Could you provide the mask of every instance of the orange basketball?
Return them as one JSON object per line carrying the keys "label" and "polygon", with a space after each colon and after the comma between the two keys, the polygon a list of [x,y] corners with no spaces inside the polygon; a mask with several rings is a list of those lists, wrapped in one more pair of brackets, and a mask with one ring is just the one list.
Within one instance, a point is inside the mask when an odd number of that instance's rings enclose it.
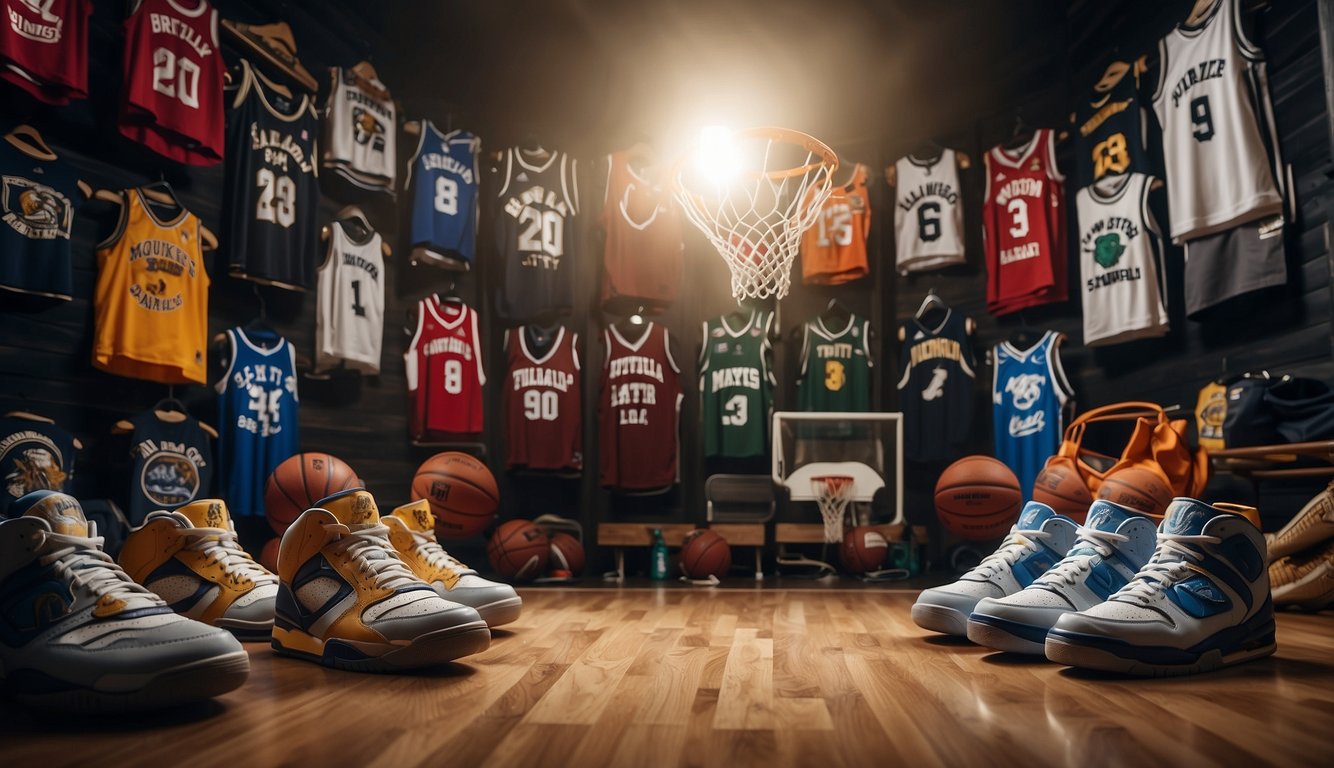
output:
{"label": "orange basketball", "polygon": [[558,570],[566,571],[570,576],[577,576],[583,573],[585,565],[585,552],[580,542],[570,534],[562,532],[557,532],[550,538],[550,545],[549,566],[553,571]]}
{"label": "orange basketball", "polygon": [[732,563],[730,548],[725,540],[720,534],[708,529],[697,529],[686,536],[683,541],[680,560],[681,567],[686,576],[692,579],[705,579],[711,576],[721,579],[726,577]]}
{"label": "orange basketball", "polygon": [[259,560],[260,564],[273,573],[277,573],[277,566],[280,543],[280,539],[276,537],[268,540],[262,548]]}
{"label": "orange basketball", "polygon": [[1067,465],[1057,464],[1046,468],[1035,478],[1032,500],[1049,505],[1055,512],[1069,517],[1079,523],[1083,523],[1093,499],[1092,495],[1082,477]]}
{"label": "orange basketball", "polygon": [[487,548],[487,556],[492,567],[501,577],[515,581],[523,581],[538,577],[544,573],[549,559],[550,541],[544,532],[529,520],[512,520],[501,524],[491,538]]}
{"label": "orange basketball", "polygon": [[841,561],[848,572],[856,574],[864,574],[881,569],[888,557],[888,543],[881,532],[870,526],[858,526],[845,531],[840,549]]}
{"label": "orange basketball", "polygon": [[1159,474],[1147,468],[1133,466],[1116,471],[1105,478],[1098,491],[1097,498],[1110,501],[1143,513],[1151,517],[1161,520],[1174,495],[1172,489]]}
{"label": "orange basketball", "polygon": [[351,467],[338,458],[326,453],[309,452],[297,454],[280,463],[268,479],[265,494],[265,513],[271,528],[281,536],[297,517],[322,499],[344,490],[360,487],[358,477]]}
{"label": "orange basketball", "polygon": [[935,490],[935,504],[938,517],[946,529],[961,538],[973,540],[993,539],[1004,534],[1017,519],[1023,502],[1022,494],[1017,477],[1004,463],[988,456],[976,455],[962,458],[945,469],[938,479]]}
{"label": "orange basketball", "polygon": [[430,457],[419,466],[412,482],[412,500],[427,499],[436,518],[436,532],[439,537],[447,539],[465,538],[481,531],[491,522],[499,503],[499,492],[495,478],[485,464],[468,454],[459,452],[443,452]]}

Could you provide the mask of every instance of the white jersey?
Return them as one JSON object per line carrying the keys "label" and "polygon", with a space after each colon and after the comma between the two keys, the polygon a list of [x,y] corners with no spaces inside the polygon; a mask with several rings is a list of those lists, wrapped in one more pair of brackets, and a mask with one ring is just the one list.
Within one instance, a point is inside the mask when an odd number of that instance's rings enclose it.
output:
{"label": "white jersey", "polygon": [[370,374],[379,373],[382,344],[384,308],[384,269],[381,235],[372,231],[362,242],[353,241],[339,221],[331,222],[328,255],[318,271],[317,302],[316,371],[329,370],[344,361],[348,368]]}
{"label": "white jersey", "polygon": [[1172,239],[1178,243],[1231,229],[1245,222],[1281,213],[1282,199],[1272,170],[1270,153],[1278,157],[1262,52],[1242,33],[1238,0],[1218,0],[1211,12],[1196,26],[1179,25],[1159,42],[1160,78],[1152,101],[1162,129]]}
{"label": "white jersey", "polygon": [[394,194],[396,170],[396,144],[397,126],[395,105],[391,99],[382,99],[358,86],[341,68],[331,68],[331,88],[323,119],[325,126],[323,164],[359,187]]}
{"label": "white jersey", "polygon": [[1149,207],[1148,200],[1152,177],[1136,173],[1105,177],[1076,193],[1076,206],[1079,223],[1084,335],[1085,345],[1105,345],[1167,334],[1168,318],[1163,302],[1159,272],[1160,255],[1159,232]]}
{"label": "white jersey", "polygon": [[896,161],[895,229],[896,233],[896,264],[900,273],[923,271],[964,262],[963,216],[955,151],[944,148],[936,158],[920,158],[910,155]]}

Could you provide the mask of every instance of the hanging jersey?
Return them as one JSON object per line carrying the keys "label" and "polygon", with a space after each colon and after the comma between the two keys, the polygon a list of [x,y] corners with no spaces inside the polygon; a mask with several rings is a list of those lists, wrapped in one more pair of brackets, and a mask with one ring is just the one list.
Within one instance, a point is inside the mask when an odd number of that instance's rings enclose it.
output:
{"label": "hanging jersey", "polygon": [[1125,68],[1121,76],[1108,85],[1100,81],[1088,97],[1078,103],[1075,113],[1077,133],[1077,186],[1081,189],[1106,176],[1136,172],[1150,174],[1152,168],[1146,149],[1146,116],[1139,99],[1144,60],[1140,58],[1133,62],[1115,62],[1112,66]]}
{"label": "hanging jersey", "polygon": [[964,263],[963,213],[956,153],[951,149],[942,149],[936,158],[921,158],[911,155],[898,159],[895,164],[895,203],[896,265],[901,274],[938,269],[946,266]]}
{"label": "hanging jersey", "polygon": [[335,221],[330,224],[329,250],[325,261],[319,269],[317,287],[316,371],[324,371],[344,363],[350,369],[373,375],[379,373],[383,331],[384,303],[384,267],[381,235],[372,231],[360,243],[349,236],[341,222]]}
{"label": "hanging jersey", "polygon": [[802,242],[802,270],[804,284],[841,284],[865,277],[869,272],[867,254],[867,241],[870,231],[871,212],[866,183],[869,169],[864,165],[859,163],[854,165],[852,174],[848,182],[841,186],[835,186],[823,205],[814,225],[804,232]]}
{"label": "hanging jersey", "polygon": [[984,203],[984,240],[988,273],[987,302],[989,311],[998,315],[1041,304],[1062,301],[1067,299],[1064,189],[1062,176],[1056,166],[1053,131],[1040,128],[1026,146],[1012,151],[1001,146],[993,147],[986,155],[987,188]]}
{"label": "hanging jersey", "polygon": [[1165,335],[1168,330],[1168,317],[1163,303],[1159,271],[1160,256],[1159,235],[1148,201],[1152,178],[1139,173],[1108,177],[1082,190],[1075,196],[1080,230],[1080,263],[1082,279],[1084,342],[1088,346],[1115,344],[1137,339]]}
{"label": "hanging jersey", "polygon": [[170,384],[206,382],[204,350],[207,343],[208,294],[209,279],[202,254],[199,219],[182,208],[172,220],[163,220],[153,212],[138,189],[124,190],[120,219],[114,233],[97,247],[99,273],[95,291],[93,367],[118,375]]}
{"label": "hanging jersey", "polygon": [[75,439],[69,432],[50,422],[4,416],[0,416],[0,490],[0,520],[11,502],[28,493],[37,490],[65,491],[74,469]]}
{"label": "hanging jersey", "polygon": [[21,88],[38,100],[60,106],[87,97],[88,69],[88,18],[92,11],[91,0],[0,0],[5,17],[0,23],[0,77]]}
{"label": "hanging jersey", "polygon": [[642,336],[633,342],[628,341],[613,324],[604,333],[607,355],[602,372],[599,423],[600,480],[601,486],[624,491],[644,491],[668,488],[679,480],[678,460],[679,454],[678,436],[680,407],[683,399],[679,368],[670,355],[668,329],[649,322]]}
{"label": "hanging jersey", "polygon": [[477,313],[462,302],[440,302],[432,296],[419,301],[417,329],[405,355],[407,383],[412,406],[410,430],[413,440],[434,440],[446,435],[477,433],[483,429],[483,386],[486,381],[483,364]]}
{"label": "hanging jersey", "polygon": [[378,94],[363,88],[341,68],[330,68],[331,84],[330,93],[323,117],[325,130],[323,164],[358,187],[393,194],[396,188],[396,139],[398,127],[394,103],[378,80],[371,83],[382,91]]}
{"label": "hanging jersey", "polygon": [[0,220],[0,289],[70,300],[72,291],[72,258],[70,237],[76,200],[80,200],[77,175],[62,161],[35,158],[19,150],[7,140],[0,140]]}
{"label": "hanging jersey", "polygon": [[1280,168],[1263,54],[1241,31],[1240,4],[1234,0],[1218,0],[1211,11],[1195,26],[1179,25],[1159,42],[1159,80],[1152,103],[1163,131],[1163,149],[1173,241],[1179,243],[1282,212],[1282,200],[1272,167]]}
{"label": "hanging jersey", "polygon": [[661,308],[672,304],[679,295],[684,244],[680,219],[667,185],[634,170],[628,151],[617,151],[608,156],[608,176],[601,221],[605,234],[601,300],[604,305],[618,298],[631,299],[650,307]]}
{"label": "hanging jersey", "polygon": [[557,327],[554,333],[531,325],[506,331],[507,374],[504,389],[504,406],[506,414],[506,467],[538,470],[581,471],[583,467],[580,366],[577,348],[578,336],[564,327]]}
{"label": "hanging jersey", "polygon": [[747,318],[734,329],[735,315],[725,315],[703,323],[699,386],[706,457],[738,458],[763,457],[770,451],[767,436],[776,382],[771,363],[770,335],[774,313],[753,308]]}
{"label": "hanging jersey", "polygon": [[205,0],[136,0],[132,14],[125,20],[124,87],[119,127],[122,134],[170,159],[191,165],[208,166],[222,162],[225,144],[223,97],[224,64],[219,46],[217,11]]}
{"label": "hanging jersey", "polygon": [[931,461],[955,458],[971,434],[974,402],[975,361],[967,334],[967,318],[949,309],[936,327],[929,327],[914,317],[906,326],[900,355],[901,371],[897,385],[904,422],[904,451],[907,458],[918,461]]}
{"label": "hanging jersey", "polygon": [[871,372],[872,362],[869,344],[869,322],[849,313],[847,325],[838,331],[831,331],[819,316],[805,324],[798,383],[798,407],[804,411],[847,412],[863,412],[871,410]]}
{"label": "hanging jersey", "polygon": [[1198,395],[1195,413],[1197,429],[1197,442],[1200,447],[1208,451],[1216,451],[1225,449],[1224,431],[1227,409],[1227,387],[1216,381],[1211,381],[1201,388]]}
{"label": "hanging jersey", "polygon": [[1058,448],[1063,434],[1062,408],[1073,393],[1061,365],[1058,346],[1061,334],[1048,330],[1031,348],[1020,351],[1007,341],[994,347],[993,416],[995,455],[1016,474],[1025,499],[1031,498],[1034,479]]}
{"label": "hanging jersey", "polygon": [[257,516],[264,514],[264,491],[269,476],[280,463],[298,451],[298,399],[294,349],[286,339],[274,336],[263,347],[240,327],[227,330],[231,359],[226,371],[215,387],[219,395],[219,455],[218,468],[225,499],[234,515]]}
{"label": "hanging jersey", "polygon": [[230,94],[227,122],[228,159],[224,200],[229,268],[232,275],[288,289],[305,290],[312,285],[317,238],[317,214],[320,195],[316,173],[316,117],[307,95],[293,101],[276,92],[273,85],[242,59],[241,71]]}
{"label": "hanging jersey", "polygon": [[415,259],[457,266],[462,260],[462,268],[469,268],[474,259],[476,234],[479,216],[477,155],[480,149],[480,139],[469,132],[458,130],[443,135],[429,120],[422,120],[418,146],[407,166],[404,186],[412,201],[410,235]]}
{"label": "hanging jersey", "polygon": [[132,418],[131,455],[133,460],[128,508],[130,524],[138,526],[149,512],[161,509],[174,509],[199,498],[206,498],[211,493],[213,466],[212,453],[208,435],[194,418],[187,415],[180,421],[170,421],[159,418],[151,409]]}
{"label": "hanging jersey", "polygon": [[496,215],[498,257],[502,262],[503,282],[499,297],[499,311],[507,319],[519,321],[568,312],[573,304],[573,265],[568,262],[574,255],[574,217],[579,212],[575,161],[562,152],[552,152],[540,161],[527,150],[513,148],[506,151],[501,167],[501,176]]}

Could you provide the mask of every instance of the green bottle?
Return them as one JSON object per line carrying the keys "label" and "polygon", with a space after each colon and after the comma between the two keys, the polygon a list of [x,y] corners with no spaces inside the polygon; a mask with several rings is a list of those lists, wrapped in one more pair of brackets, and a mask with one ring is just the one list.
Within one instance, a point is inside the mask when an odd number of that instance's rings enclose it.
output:
{"label": "green bottle", "polygon": [[653,533],[654,540],[651,550],[650,579],[657,581],[667,580],[668,576],[668,551],[660,529],[654,528]]}

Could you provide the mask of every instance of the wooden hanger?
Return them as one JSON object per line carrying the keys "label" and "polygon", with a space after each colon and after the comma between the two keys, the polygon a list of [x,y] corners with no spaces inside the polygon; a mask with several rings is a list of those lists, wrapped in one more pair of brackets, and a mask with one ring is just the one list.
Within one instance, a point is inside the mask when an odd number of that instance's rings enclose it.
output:
{"label": "wooden hanger", "polygon": [[[362,228],[363,234],[350,233],[354,238],[359,240],[367,238],[376,233],[368,218],[359,206],[353,205],[347,205],[336,214],[333,220],[345,224],[349,223]],[[321,230],[321,241],[327,242],[332,233],[329,225],[324,225]],[[390,257],[393,249],[381,238],[381,251],[385,257]]]}
{"label": "wooden hanger", "polygon": [[[138,188],[140,193],[147,200],[177,207],[183,210],[188,210],[175,196],[174,192],[166,181],[158,181]],[[94,199],[125,205],[125,190],[99,189],[90,196]],[[202,250],[207,251],[217,250],[218,244],[217,236],[202,223],[199,224],[201,245]]]}
{"label": "wooden hanger", "polygon": [[[167,423],[180,423],[186,421],[189,417],[183,404],[172,396],[160,401],[153,406],[154,417],[160,421]],[[118,420],[111,430],[113,434],[126,434],[134,431],[134,424],[128,420]],[[218,432],[209,424],[199,421],[198,425],[201,430],[215,439],[219,437]]]}
{"label": "wooden hanger", "polygon": [[375,67],[367,60],[363,60],[347,70],[347,74],[351,76],[353,83],[379,100],[391,100],[391,94],[380,79]]}
{"label": "wooden hanger", "polygon": [[408,134],[413,135],[419,135],[424,132],[424,119],[420,120],[414,120],[405,122],[403,126],[403,131]]}
{"label": "wooden hanger", "polygon": [[[21,123],[4,136],[5,140],[21,152],[38,160],[49,161],[57,160],[58,156],[44,140],[39,131],[31,125]],[[77,182],[78,188],[85,198],[90,198],[93,194],[91,186],[80,178]]]}
{"label": "wooden hanger", "polygon": [[1189,26],[1194,26],[1200,23],[1212,10],[1219,0],[1196,0],[1191,12],[1187,18],[1185,23]]}
{"label": "wooden hanger", "polygon": [[317,92],[319,87],[315,79],[301,64],[296,56],[297,50],[290,26],[282,21],[265,25],[251,25],[224,19],[221,25],[226,32],[258,56],[257,60],[267,65],[271,71],[276,71],[299,85],[308,92]]}
{"label": "wooden hanger", "polygon": [[[54,425],[54,420],[28,411],[19,410],[15,411],[11,411],[5,414],[6,417],[22,420]],[[82,449],[84,444],[76,437],[71,441],[75,448]]]}

